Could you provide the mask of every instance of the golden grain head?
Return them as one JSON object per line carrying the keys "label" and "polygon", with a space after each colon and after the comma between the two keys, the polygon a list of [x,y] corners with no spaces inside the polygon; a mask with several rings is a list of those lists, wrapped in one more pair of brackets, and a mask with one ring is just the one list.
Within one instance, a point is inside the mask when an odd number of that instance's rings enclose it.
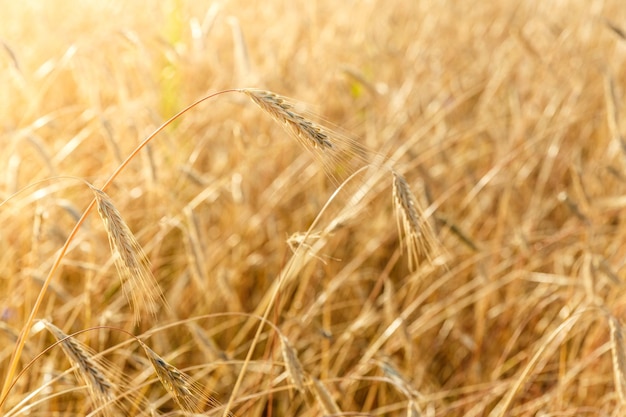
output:
{"label": "golden grain head", "polygon": [[306,376],[304,372],[301,364],[294,349],[290,344],[286,337],[280,335],[281,347],[281,351],[288,375],[294,387],[301,393],[305,393],[305,380]]}
{"label": "golden grain head", "polygon": [[107,371],[95,360],[87,347],[74,338],[65,333],[55,325],[46,320],[40,321],[59,342],[66,356],[75,369],[77,377],[86,384],[93,399],[97,404],[102,405],[110,403],[114,396],[114,384],[107,375]]}
{"label": "golden grain head", "polygon": [[407,251],[408,260],[410,269],[414,270],[419,264],[420,255],[429,256],[435,245],[435,239],[432,230],[405,178],[398,171],[393,170],[393,201],[395,209],[398,231],[402,248]]}
{"label": "golden grain head", "polygon": [[135,320],[139,322],[144,312],[154,316],[158,310],[159,305],[165,305],[165,299],[151,271],[149,261],[141,246],[108,195],[104,191],[91,187],[96,199],[98,212],[105,226],[116,267],[121,279],[123,290],[134,311]]}
{"label": "golden grain head", "polygon": [[263,110],[282,125],[300,144],[304,149],[310,153],[317,162],[321,164],[326,175],[337,185],[341,184],[343,180],[347,179],[358,167],[370,164],[370,159],[375,153],[356,140],[347,135],[320,125],[314,122],[301,111],[288,99],[272,92],[255,89],[238,90],[244,93]]}
{"label": "golden grain head", "polygon": [[206,395],[189,376],[165,360],[144,343],[140,342],[158,378],[162,385],[182,410],[192,413],[200,413],[204,404],[214,407],[218,406],[219,402],[210,396]]}
{"label": "golden grain head", "polygon": [[317,401],[320,406],[326,414],[337,415],[341,415],[341,410],[328,390],[324,384],[320,380],[316,378],[312,378],[312,383],[310,386]]}
{"label": "golden grain head", "polygon": [[305,118],[294,110],[293,106],[284,98],[274,93],[265,90],[249,89],[244,89],[243,92],[247,95],[260,107],[275,119],[291,129],[291,132],[301,139],[301,143],[306,147],[325,149],[333,149],[334,145],[331,141],[329,136],[322,127]]}

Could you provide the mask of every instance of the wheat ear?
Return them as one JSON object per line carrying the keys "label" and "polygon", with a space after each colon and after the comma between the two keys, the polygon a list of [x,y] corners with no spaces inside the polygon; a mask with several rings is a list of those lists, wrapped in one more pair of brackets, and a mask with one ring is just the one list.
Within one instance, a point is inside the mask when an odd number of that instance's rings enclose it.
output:
{"label": "wheat ear", "polygon": [[401,247],[407,251],[409,267],[413,271],[419,264],[419,254],[428,255],[433,248],[435,241],[432,230],[406,180],[401,174],[393,169],[393,200],[396,213],[397,224],[401,242]]}
{"label": "wheat ear", "polygon": [[327,176],[339,186],[354,170],[351,166],[354,161],[367,164],[373,153],[359,142],[347,136],[319,125],[303,115],[289,99],[268,91],[253,89],[238,90],[246,95],[264,111],[281,124],[322,166]]}
{"label": "wheat ear", "polygon": [[290,344],[286,337],[280,335],[281,345],[281,351],[287,372],[292,383],[297,390],[301,393],[305,393],[305,377],[306,377],[301,364],[294,349]]}
{"label": "wheat ear", "polygon": [[340,415],[341,411],[337,404],[330,393],[326,388],[322,382],[316,378],[312,378],[312,385],[313,393],[318,402],[326,414],[336,415]]}
{"label": "wheat ear", "polygon": [[300,140],[305,147],[309,147],[325,149],[333,149],[334,145],[331,141],[329,136],[322,127],[305,118],[296,112],[291,104],[282,97],[274,93],[268,91],[253,89],[245,89],[241,91],[247,95],[260,107],[269,114],[276,120],[288,127]]}
{"label": "wheat ear", "polygon": [[150,269],[150,264],[146,255],[137,240],[108,195],[104,191],[91,187],[96,199],[98,212],[105,226],[116,267],[121,279],[123,291],[134,311],[135,322],[139,321],[143,311],[147,312],[154,316],[158,308],[157,300],[165,303],[162,293]]}
{"label": "wheat ear", "polygon": [[51,323],[45,320],[40,321],[46,328],[59,342],[65,354],[75,369],[77,377],[83,381],[87,386],[95,402],[101,405],[111,401],[114,397],[114,385],[108,378],[103,368],[94,360],[87,347],[83,346],[78,340],[66,334],[60,329]]}
{"label": "wheat ear", "polygon": [[622,405],[626,405],[626,354],[624,344],[624,336],[622,327],[617,318],[610,316],[609,321],[611,344],[613,364],[613,370],[615,383],[615,387],[618,393]]}
{"label": "wheat ear", "polygon": [[199,413],[201,410],[197,403],[208,402],[214,406],[220,405],[217,401],[210,397],[205,396],[194,384],[191,378],[186,374],[166,361],[143,342],[139,341],[147,356],[159,380],[163,386],[169,393],[182,410],[192,413]]}

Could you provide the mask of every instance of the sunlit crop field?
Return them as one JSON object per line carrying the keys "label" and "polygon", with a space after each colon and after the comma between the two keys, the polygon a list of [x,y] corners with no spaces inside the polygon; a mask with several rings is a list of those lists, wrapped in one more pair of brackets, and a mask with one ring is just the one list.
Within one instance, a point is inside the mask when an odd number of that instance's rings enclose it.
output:
{"label": "sunlit crop field", "polygon": [[13,416],[622,416],[626,411],[626,37],[626,8],[618,1],[462,1],[382,0],[154,1],[0,0],[0,354],[1,416]]}

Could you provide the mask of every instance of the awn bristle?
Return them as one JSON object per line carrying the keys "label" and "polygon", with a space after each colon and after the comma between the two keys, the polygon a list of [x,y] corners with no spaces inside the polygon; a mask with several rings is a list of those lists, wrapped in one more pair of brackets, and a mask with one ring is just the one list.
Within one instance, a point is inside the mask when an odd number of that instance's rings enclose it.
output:
{"label": "awn bristle", "polygon": [[419,265],[419,255],[423,254],[427,255],[432,250],[434,243],[434,239],[428,223],[420,207],[405,178],[396,171],[392,171],[394,179],[393,184],[393,198],[401,247],[407,251],[409,267],[412,270]]}
{"label": "awn bristle", "polygon": [[59,342],[70,363],[75,367],[78,378],[84,381],[88,388],[95,402],[101,405],[111,401],[114,397],[114,385],[109,380],[104,370],[92,357],[87,348],[74,338],[66,334],[60,329],[51,323],[45,320],[41,320],[41,322]]}
{"label": "awn bristle", "polygon": [[91,187],[96,199],[98,212],[104,223],[115,262],[116,267],[121,278],[123,290],[134,311],[135,321],[139,321],[144,310],[155,317],[157,310],[157,299],[165,303],[160,289],[150,269],[150,263],[142,248],[114,205],[110,197],[101,190]]}
{"label": "awn bristle", "polygon": [[329,392],[321,381],[316,378],[312,378],[313,393],[326,414],[336,415],[340,415],[341,411]]}
{"label": "awn bristle", "polygon": [[280,335],[281,345],[281,350],[286,369],[293,385],[300,393],[304,393],[305,389],[305,373],[293,347],[290,344],[286,337]]}
{"label": "awn bristle", "polygon": [[615,384],[615,388],[617,391],[622,405],[626,405],[626,354],[624,344],[624,336],[622,327],[617,318],[610,316],[609,321],[613,365],[613,369]]}
{"label": "awn bristle", "polygon": [[292,131],[305,147],[309,147],[325,149],[333,149],[334,146],[330,139],[329,135],[318,125],[306,119],[293,110],[293,106],[282,97],[268,91],[252,89],[241,90],[252,99],[259,106],[276,120],[289,127]]}
{"label": "awn bristle", "polygon": [[172,365],[167,362],[144,343],[140,342],[158,378],[163,386],[170,394],[178,405],[187,412],[196,413],[201,411],[197,403],[203,400],[202,395],[197,393],[190,377]]}

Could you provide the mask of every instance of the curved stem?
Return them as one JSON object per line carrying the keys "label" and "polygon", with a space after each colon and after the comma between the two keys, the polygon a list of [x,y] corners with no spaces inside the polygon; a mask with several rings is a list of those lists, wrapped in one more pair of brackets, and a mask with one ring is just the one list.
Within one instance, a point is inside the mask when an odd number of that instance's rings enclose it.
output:
{"label": "curved stem", "polygon": [[[12,381],[25,344],[26,336],[31,327],[41,305],[46,292],[54,274],[58,268],[70,245],[84,221],[95,205],[96,201],[94,198],[84,211],[82,215],[70,233],[59,253],[44,282],[28,318],[22,329],[18,338],[17,343],[11,358],[8,369],[0,396],[0,412],[8,396],[8,393],[12,385]],[[167,120],[138,145],[131,153],[118,167],[109,177],[102,187],[104,191],[117,177],[121,172],[130,162],[153,138],[186,112],[203,102],[222,94],[230,92],[236,92],[239,90],[233,89],[227,89],[211,94],[201,98],[185,108]]]}

